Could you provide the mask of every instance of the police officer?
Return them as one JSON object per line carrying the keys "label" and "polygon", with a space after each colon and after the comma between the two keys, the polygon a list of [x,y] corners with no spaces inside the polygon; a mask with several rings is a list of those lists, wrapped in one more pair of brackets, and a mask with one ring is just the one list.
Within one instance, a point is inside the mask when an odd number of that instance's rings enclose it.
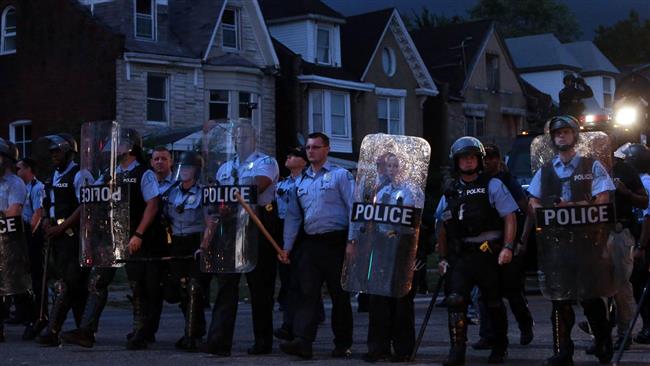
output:
{"label": "police officer", "polygon": [[317,132],[309,135],[306,148],[310,166],[297,182],[295,193],[298,197],[290,202],[284,224],[284,253],[278,257],[284,264],[289,263],[289,257],[302,225],[305,234],[301,242],[301,254],[298,260],[296,274],[299,279],[301,295],[297,305],[294,321],[294,340],[280,345],[281,351],[307,359],[312,357],[312,345],[316,336],[318,325],[318,311],[323,281],[327,284],[333,305],[331,320],[335,346],[332,357],[350,357],[351,351],[353,326],[352,321],[352,313],[349,296],[341,287],[341,274],[347,240],[349,217],[353,197],[354,179],[351,173],[330,163],[327,159],[330,148],[330,141],[327,135]]}
{"label": "police officer", "polygon": [[[499,276],[501,293],[508,301],[512,312],[518,324],[520,332],[520,345],[527,345],[531,343],[534,337],[533,328],[534,323],[524,291],[525,281],[525,242],[516,244],[513,257],[511,262],[500,267]],[[484,161],[485,174],[501,180],[518,204],[517,216],[517,238],[521,237],[527,210],[527,196],[513,175],[507,172],[498,147],[493,144],[485,144],[486,155]],[[491,349],[491,330],[485,302],[479,301],[480,320],[480,340],[471,346],[475,349]]]}
{"label": "police officer", "polygon": [[[242,181],[253,180],[258,190],[258,216],[266,228],[274,235],[278,227],[277,206],[275,202],[275,189],[279,176],[279,169],[275,159],[256,150],[256,131],[249,121],[243,121],[235,130],[235,145],[237,156],[222,165],[217,172],[216,179],[220,185],[238,185]],[[272,350],[273,336],[273,309],[277,264],[272,245],[264,238],[259,238],[257,243],[258,249],[257,263],[254,270],[245,274],[251,295],[253,320],[254,344],[247,351],[249,355],[269,354]],[[229,356],[231,352],[234,328],[239,298],[240,273],[221,273],[216,276],[219,284],[217,296],[213,309],[207,344],[203,350],[222,356]]]}
{"label": "police officer", "polygon": [[60,343],[59,334],[68,312],[72,308],[76,324],[80,324],[86,297],[86,290],[85,286],[88,271],[79,265],[79,223],[80,215],[79,194],[81,186],[87,182],[93,183],[93,177],[88,173],[81,173],[79,167],[73,160],[78,150],[76,140],[66,133],[45,136],[55,170],[47,187],[48,191],[50,210],[43,210],[44,216],[42,223],[45,233],[45,238],[49,240],[50,249],[53,261],[53,271],[55,298],[51,308],[48,326],[36,341],[45,346],[56,346]]}
{"label": "police officer", "polygon": [[[273,332],[278,339],[289,340],[293,339],[293,318],[295,302],[299,289],[296,276],[291,276],[291,269],[292,264],[280,264],[279,269],[279,273],[281,285],[278,295],[278,302],[283,313],[283,324]],[[302,148],[294,148],[289,151],[286,158],[285,167],[290,170],[290,175],[278,182],[276,192],[276,200],[278,208],[278,215],[281,221],[283,227],[287,209],[290,202],[291,193],[295,188],[295,184],[302,174],[308,162],[306,151]]]}
{"label": "police officer", "polygon": [[517,204],[503,183],[498,179],[482,174],[485,151],[481,141],[472,137],[461,137],[452,144],[450,155],[459,178],[453,183],[453,187],[441,198],[437,211],[442,221],[438,235],[439,266],[442,273],[449,265],[447,303],[451,346],[448,359],[444,364],[448,366],[461,365],[465,362],[467,319],[466,313],[472,287],[477,285],[487,306],[487,311],[494,334],[491,353],[488,359],[488,363],[503,363],[507,353],[508,340],[506,311],[499,290],[499,266],[510,262],[513,255],[513,243],[516,231],[516,216]]}
{"label": "police officer", "polygon": [[[24,182],[15,175],[13,170],[18,156],[18,151],[14,145],[0,138],[0,188],[0,210],[3,218],[7,218],[21,216],[27,193]],[[0,274],[0,342],[5,342],[3,322],[8,316],[8,296],[26,295],[22,293],[13,292],[20,289],[10,286],[16,279],[10,276],[27,276],[28,270],[26,261],[11,261],[18,258],[14,256],[7,258],[10,253],[6,251],[1,259],[3,263]],[[8,223],[3,222],[4,231],[8,231]],[[11,240],[10,235],[6,234],[4,240]],[[27,301],[26,305],[31,309],[31,301]],[[24,241],[17,241],[16,244],[24,245]],[[11,243],[3,243],[2,246],[11,245]],[[4,248],[5,251],[10,248]]]}
{"label": "police officer", "polygon": [[583,78],[577,78],[572,74],[564,76],[563,80],[564,88],[559,93],[559,113],[562,115],[570,115],[577,119],[582,115],[585,109],[583,99],[589,98],[593,96],[593,90],[588,86]]}
{"label": "police officer", "polygon": [[41,284],[43,273],[43,239],[41,225],[43,214],[43,203],[45,192],[44,184],[36,178],[36,171],[35,173],[36,162],[30,158],[23,158],[16,163],[17,170],[17,174],[23,181],[26,185],[27,195],[23,206],[23,210],[22,214],[27,235],[29,259],[31,266],[32,288],[34,293],[35,307],[32,312],[29,325],[25,330],[23,337],[26,340],[30,340],[36,337],[41,330],[36,323],[40,306],[44,306],[44,312],[47,312],[47,307],[48,303],[47,298],[41,299]]}
{"label": "police officer", "polygon": [[[579,137],[579,127],[578,122],[574,117],[564,115],[551,118],[549,122],[549,130],[553,145],[557,152],[557,156],[550,162],[538,170],[531,181],[528,191],[531,196],[529,201],[531,209],[542,208],[542,199],[553,199],[555,191],[560,194],[553,203],[557,206],[588,203],[592,204],[609,203],[609,192],[616,188],[602,164],[596,160],[582,158],[575,150]],[[554,355],[546,360],[545,365],[555,366],[560,365],[573,365],[573,359],[574,344],[571,338],[571,331],[575,322],[575,316],[572,306],[575,300],[553,300],[551,317],[554,340]],[[581,304],[594,334],[596,347],[595,354],[601,363],[609,363],[613,353],[612,349],[611,328],[607,319],[607,310],[605,302],[600,298],[581,299]],[[584,184],[571,184],[576,173],[591,178],[589,187]],[[550,177],[543,182],[542,175]],[[558,183],[549,186],[550,181]]]}
{"label": "police officer", "polygon": [[205,332],[205,318],[203,308],[203,292],[201,288],[201,273],[198,260],[192,258],[199,247],[204,224],[201,200],[201,190],[197,181],[203,165],[203,158],[197,152],[183,152],[176,165],[176,176],[179,183],[172,186],[163,199],[163,214],[171,224],[172,243],[169,249],[170,256],[178,258],[170,263],[171,276],[177,289],[180,293],[185,319],[185,333],[175,344],[176,348],[191,351],[197,350],[198,343]]}

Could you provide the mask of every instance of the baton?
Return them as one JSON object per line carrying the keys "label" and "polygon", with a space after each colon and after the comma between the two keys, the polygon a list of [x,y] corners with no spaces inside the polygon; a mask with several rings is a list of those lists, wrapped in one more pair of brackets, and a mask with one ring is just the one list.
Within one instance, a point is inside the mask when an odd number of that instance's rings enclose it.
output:
{"label": "baton", "polygon": [[650,272],[645,287],[637,306],[635,315],[633,319],[626,332],[624,339],[616,353],[611,365],[618,366],[623,354],[625,346],[629,339],[636,323],[641,312],[643,308],[644,304],[647,299],[648,295],[648,291],[650,287]]}
{"label": "baton", "polygon": [[185,260],[194,259],[194,255],[188,255],[184,256],[175,256],[153,257],[137,257],[133,258],[121,259],[116,260],[116,263],[142,262],[159,262],[164,261]]}
{"label": "baton", "polygon": [[276,242],[252,209],[243,199],[239,193],[240,192],[235,192],[236,198],[241,205],[253,220],[262,233],[266,238],[272,245],[278,254],[283,254],[283,251]]}
{"label": "baton", "polygon": [[419,347],[423,338],[425,331],[437,298],[440,291],[447,273],[441,275],[438,281],[426,313],[417,338],[411,355],[410,356],[409,361],[412,362],[414,361]]}
{"label": "baton", "polygon": [[[47,326],[47,321],[45,311],[45,305],[48,301],[47,294],[47,275],[49,264],[50,248],[51,244],[49,239],[45,241],[46,246],[44,258],[43,271],[41,286],[41,293],[39,311],[39,317],[36,323],[33,327],[36,331],[36,335],[43,329]],[[39,222],[40,225],[40,219]]]}

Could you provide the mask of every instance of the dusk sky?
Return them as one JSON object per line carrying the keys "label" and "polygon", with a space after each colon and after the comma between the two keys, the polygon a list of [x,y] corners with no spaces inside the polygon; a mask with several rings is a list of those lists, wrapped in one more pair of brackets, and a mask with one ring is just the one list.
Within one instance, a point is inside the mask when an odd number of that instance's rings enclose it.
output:
{"label": "dusk sky", "polygon": [[[650,0],[563,0],[576,16],[583,32],[581,40],[591,40],[594,35],[594,31],[599,24],[609,25],[627,17],[631,9],[635,9],[640,14],[642,19],[650,19]],[[428,7],[431,12],[448,16],[459,15],[467,17],[467,9],[476,4],[479,0],[322,0],[331,7],[345,15],[351,15],[391,7],[397,7],[402,15],[412,15],[414,10],[419,13],[423,6]]]}

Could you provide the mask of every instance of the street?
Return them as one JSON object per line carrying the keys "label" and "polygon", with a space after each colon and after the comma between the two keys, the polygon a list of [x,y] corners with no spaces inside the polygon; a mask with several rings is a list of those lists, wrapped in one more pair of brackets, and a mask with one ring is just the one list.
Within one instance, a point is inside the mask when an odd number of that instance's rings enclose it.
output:
{"label": "street", "polygon": [[[125,335],[131,330],[131,312],[125,297],[128,291],[121,290],[111,292],[108,305],[102,317],[96,346],[92,350],[66,344],[59,348],[42,348],[35,343],[20,341],[23,327],[5,326],[7,342],[0,345],[0,365],[145,365],[163,366],[204,363],[254,365],[281,365],[299,359],[281,354],[276,343],[273,354],[263,357],[254,357],[246,355],[246,349],[252,345],[252,328],[250,304],[240,303],[232,357],[226,358],[204,354],[180,352],[174,349],[174,342],[182,335],[183,325],[181,312],[176,305],[166,304],[156,342],[144,351],[126,351],[125,346]],[[549,316],[551,303],[540,296],[533,296],[528,299],[536,321],[535,338],[530,346],[519,346],[519,331],[511,315],[509,332],[511,345],[507,365],[537,365],[552,353],[552,340]],[[356,300],[353,299],[355,333],[352,359],[346,360],[334,360],[328,356],[333,347],[329,322],[331,303],[326,299],[327,320],[319,329],[318,339],[314,344],[314,359],[310,361],[299,361],[303,364],[317,363],[331,365],[358,364],[366,351],[367,313],[356,313]],[[445,358],[448,350],[448,334],[446,326],[446,308],[435,308],[415,364],[439,365]],[[594,356],[585,355],[584,351],[590,341],[589,336],[581,332],[576,326],[572,332],[576,347],[574,359],[576,365],[598,365]],[[622,365],[650,365],[650,345],[635,345],[624,354]],[[419,329],[430,299],[430,295],[417,295],[416,300],[416,325]],[[489,351],[475,351],[468,346],[467,365],[485,365]],[[469,343],[478,340],[478,326],[469,326]],[[576,308],[576,322],[584,319],[581,309]],[[280,324],[281,314],[275,311],[276,326]],[[72,329],[70,317],[63,329]]]}

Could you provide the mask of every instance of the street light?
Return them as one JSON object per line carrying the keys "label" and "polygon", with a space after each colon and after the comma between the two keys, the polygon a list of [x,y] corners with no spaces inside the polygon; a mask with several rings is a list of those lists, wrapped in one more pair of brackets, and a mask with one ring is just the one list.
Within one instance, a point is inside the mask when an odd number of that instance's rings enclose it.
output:
{"label": "street light", "polygon": [[638,110],[636,107],[628,106],[623,106],[616,112],[615,119],[616,123],[622,126],[630,126],[636,124],[638,120]]}

